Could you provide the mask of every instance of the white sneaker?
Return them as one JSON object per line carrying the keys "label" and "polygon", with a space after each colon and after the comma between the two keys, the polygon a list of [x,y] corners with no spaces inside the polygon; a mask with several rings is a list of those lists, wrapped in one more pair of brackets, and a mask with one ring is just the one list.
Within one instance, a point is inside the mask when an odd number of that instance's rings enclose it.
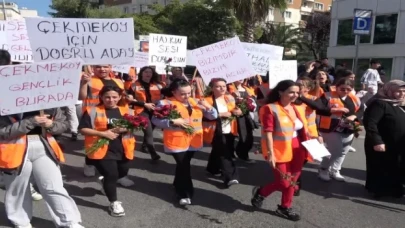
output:
{"label": "white sneaker", "polygon": [[84,175],[87,177],[92,177],[96,175],[96,171],[94,166],[85,165],[84,168]]}
{"label": "white sneaker", "polygon": [[76,224],[72,224],[68,226],[62,227],[65,228],[85,228],[85,227],[77,223]]}
{"label": "white sneaker", "polygon": [[356,149],[354,147],[350,146],[349,148],[349,152],[354,152],[352,153],[356,152]]}
{"label": "white sneaker", "polygon": [[124,187],[129,187],[134,185],[135,183],[127,177],[124,177],[120,179],[116,182],[119,184],[123,186]]}
{"label": "white sneaker", "polygon": [[39,201],[43,199],[42,195],[36,191],[31,183],[30,182],[30,187],[32,199],[34,201]]}
{"label": "white sneaker", "polygon": [[122,206],[122,202],[118,201],[114,201],[116,202],[111,203],[109,207],[109,211],[111,216],[118,217],[120,217],[125,216],[125,212],[123,207]]}
{"label": "white sneaker", "polygon": [[330,174],[330,176],[334,179],[338,181],[343,181],[341,182],[345,181],[345,179],[340,173],[340,171],[332,171]]}
{"label": "white sneaker", "polygon": [[233,185],[239,184],[239,181],[235,179],[233,180],[232,180],[227,183],[228,187],[232,186]]}
{"label": "white sneaker", "polygon": [[100,192],[104,195],[105,195],[104,186],[103,184],[104,178],[105,177],[102,176],[98,177],[98,183],[99,183],[101,187]]}
{"label": "white sneaker", "polygon": [[18,228],[32,228],[32,226],[33,225],[29,224],[25,226],[20,226],[16,225],[13,227]]}
{"label": "white sneaker", "polygon": [[318,176],[321,180],[326,181],[330,181],[330,177],[329,170],[327,170],[319,169],[318,172]]}
{"label": "white sneaker", "polygon": [[191,203],[191,199],[189,198],[182,198],[184,199],[180,199],[179,204],[183,206],[188,205],[192,204]]}

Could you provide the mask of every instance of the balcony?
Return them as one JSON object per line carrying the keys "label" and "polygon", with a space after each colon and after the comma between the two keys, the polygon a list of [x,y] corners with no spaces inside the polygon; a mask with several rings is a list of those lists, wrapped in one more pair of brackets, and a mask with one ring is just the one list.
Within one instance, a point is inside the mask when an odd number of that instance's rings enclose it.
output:
{"label": "balcony", "polygon": [[304,15],[309,15],[313,12],[313,8],[311,7],[302,6],[301,9],[301,14]]}
{"label": "balcony", "polygon": [[316,2],[313,0],[303,0],[306,2]]}

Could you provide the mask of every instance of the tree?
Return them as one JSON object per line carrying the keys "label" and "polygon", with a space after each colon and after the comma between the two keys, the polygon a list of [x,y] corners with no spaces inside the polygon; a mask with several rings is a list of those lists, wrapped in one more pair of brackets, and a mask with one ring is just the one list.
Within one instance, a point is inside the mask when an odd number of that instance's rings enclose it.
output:
{"label": "tree", "polygon": [[89,8],[86,13],[86,17],[91,18],[122,18],[128,16],[123,13],[122,12],[119,8],[115,7],[110,7],[106,8],[100,8],[102,9],[96,8]]}
{"label": "tree", "polygon": [[162,30],[159,28],[157,26],[152,15],[145,13],[141,13],[143,14],[139,14],[133,15],[135,30],[135,34],[136,38],[139,38],[139,35],[147,35],[150,33],[162,33]]}
{"label": "tree", "polygon": [[324,55],[328,46],[329,42],[330,32],[331,20],[330,13],[322,13],[318,12],[313,14],[308,19],[305,26],[304,33],[308,35],[306,45],[313,55],[315,59],[319,59],[320,55]]}
{"label": "tree", "polygon": [[87,16],[87,12],[91,5],[87,0],[52,0],[52,4],[49,7],[55,12],[49,12],[49,13],[52,17],[65,18],[83,18]]}
{"label": "tree", "polygon": [[219,4],[227,8],[232,9],[236,17],[243,25],[243,35],[244,41],[249,42],[254,42],[254,29],[258,23],[264,21],[267,17],[271,8],[286,9],[286,0],[219,0]]}
{"label": "tree", "polygon": [[230,11],[220,7],[211,7],[201,0],[192,0],[185,3],[181,3],[177,0],[165,7],[155,6],[153,8],[157,13],[154,18],[157,26],[166,34],[179,35],[188,36],[188,48],[192,49],[196,48],[220,41],[227,38],[235,36],[237,27],[238,26],[236,18],[232,15]]}
{"label": "tree", "polygon": [[283,46],[284,48],[284,52],[291,50],[303,50],[303,44],[302,42],[303,38],[303,33],[301,28],[297,28],[290,24],[276,23],[278,24],[267,22],[263,28],[263,33],[261,37],[257,41],[260,43],[265,43],[274,45]]}

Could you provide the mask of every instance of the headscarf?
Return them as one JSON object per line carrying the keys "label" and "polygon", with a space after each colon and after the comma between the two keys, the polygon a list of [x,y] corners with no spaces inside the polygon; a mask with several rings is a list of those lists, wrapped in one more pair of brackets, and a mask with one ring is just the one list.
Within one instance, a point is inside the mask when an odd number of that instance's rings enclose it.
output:
{"label": "headscarf", "polygon": [[397,105],[404,102],[404,100],[400,100],[395,98],[393,94],[401,87],[403,87],[405,86],[405,82],[401,80],[391,80],[382,87],[375,96],[370,99],[367,103],[367,107],[368,106],[370,105],[372,101],[376,100],[376,99],[384,101]]}

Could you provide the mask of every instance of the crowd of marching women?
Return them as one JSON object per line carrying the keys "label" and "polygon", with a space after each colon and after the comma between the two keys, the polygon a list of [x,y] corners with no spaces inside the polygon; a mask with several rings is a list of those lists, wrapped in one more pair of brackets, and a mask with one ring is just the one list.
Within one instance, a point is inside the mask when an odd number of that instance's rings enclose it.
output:
{"label": "crowd of marching women", "polygon": [[[79,95],[82,105],[79,121],[74,106],[0,117],[0,167],[6,191],[5,204],[8,219],[17,227],[31,227],[32,201],[44,198],[57,227],[81,228],[81,217],[78,208],[64,187],[59,163],[64,161],[63,151],[55,138],[70,129],[74,141],[79,133],[84,136],[85,165],[83,173],[87,176],[97,176],[109,204],[109,213],[113,216],[125,216],[125,211],[117,193],[117,185],[130,186],[135,183],[126,177],[136,149],[150,154],[152,161],[160,160],[159,152],[172,155],[176,165],[173,183],[180,205],[191,205],[194,192],[190,163],[194,155],[206,145],[212,148],[206,169],[209,175],[222,176],[225,187],[230,187],[239,183],[238,168],[234,161],[236,156],[246,162],[251,162],[249,152],[254,150],[253,130],[261,128],[260,151],[273,170],[274,181],[252,189],[251,204],[260,209],[265,198],[277,190],[283,193],[276,211],[277,215],[296,222],[301,217],[292,207],[293,197],[298,196],[303,181],[300,177],[303,166],[313,160],[309,152],[302,146],[302,142],[313,139],[325,144],[331,155],[323,158],[319,166],[319,178],[324,181],[345,181],[340,171],[347,153],[352,150],[351,143],[359,133],[363,123],[366,132],[365,147],[367,162],[367,172],[366,189],[378,197],[389,196],[402,197],[404,193],[402,188],[405,166],[404,152],[398,144],[405,139],[405,81],[393,80],[383,84],[377,71],[378,62],[372,61],[370,68],[362,78],[363,89],[356,94],[354,87],[355,76],[353,72],[344,68],[335,69],[320,61],[306,64],[298,69],[298,81],[285,80],[270,88],[268,77],[257,77],[229,83],[219,75],[206,85],[197,73],[191,78],[184,76],[182,68],[172,67],[170,76],[158,75],[153,67],[144,67],[135,75],[134,68],[122,77],[117,77],[111,70],[111,65],[88,66],[83,69]],[[156,151],[153,139],[153,130],[162,128],[164,151]],[[142,131],[144,135],[141,148],[135,148],[135,138],[133,132]],[[11,64],[10,55],[5,51],[0,51],[0,65]]]}

